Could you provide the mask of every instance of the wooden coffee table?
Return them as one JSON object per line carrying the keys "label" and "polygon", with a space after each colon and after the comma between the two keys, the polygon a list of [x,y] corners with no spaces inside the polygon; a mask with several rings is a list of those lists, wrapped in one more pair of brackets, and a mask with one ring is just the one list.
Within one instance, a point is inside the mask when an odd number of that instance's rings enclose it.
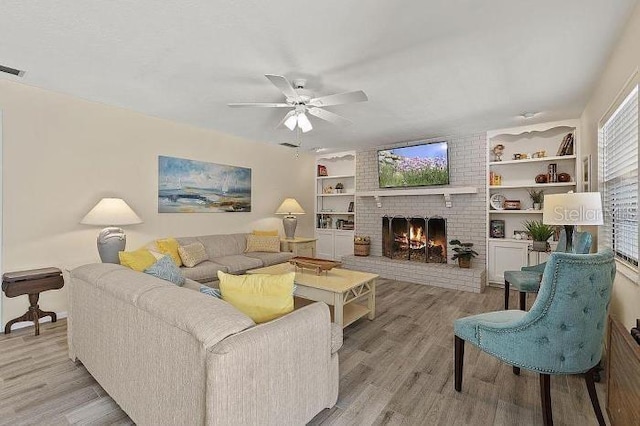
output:
{"label": "wooden coffee table", "polygon": [[297,269],[288,262],[267,267],[246,271],[250,274],[260,273],[265,274],[281,274],[289,272],[295,272],[296,296],[307,300],[324,302],[333,307],[333,321],[344,328],[366,315],[372,321],[375,317],[375,291],[378,275],[364,272],[335,268],[320,275],[311,270]]}

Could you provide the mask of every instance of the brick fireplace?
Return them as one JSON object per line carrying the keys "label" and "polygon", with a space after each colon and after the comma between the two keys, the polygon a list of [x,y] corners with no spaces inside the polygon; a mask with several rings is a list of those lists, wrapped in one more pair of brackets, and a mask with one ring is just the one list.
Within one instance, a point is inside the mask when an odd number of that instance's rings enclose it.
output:
{"label": "brick fireplace", "polygon": [[[488,232],[487,225],[486,194],[487,170],[486,160],[487,150],[486,133],[433,139],[438,141],[447,140],[449,149],[450,187],[477,187],[477,193],[452,195],[450,208],[442,195],[400,195],[403,190],[385,190],[399,195],[382,197],[378,200],[372,197],[356,196],[355,207],[356,215],[355,234],[369,236],[371,240],[371,255],[367,257],[347,256],[342,259],[343,267],[376,273],[385,278],[481,293],[486,282],[486,248]],[[395,147],[391,145],[362,150],[356,153],[356,192],[379,191],[377,149]],[[459,268],[455,262],[450,260],[454,253],[451,246],[446,243],[451,239],[472,242],[479,255],[473,260],[471,269]],[[433,219],[441,219],[443,235],[437,235],[428,227]],[[442,255],[439,254],[439,247],[429,251],[434,245],[442,246]],[[419,238],[416,226],[423,229]],[[408,235],[404,240],[403,233]]]}

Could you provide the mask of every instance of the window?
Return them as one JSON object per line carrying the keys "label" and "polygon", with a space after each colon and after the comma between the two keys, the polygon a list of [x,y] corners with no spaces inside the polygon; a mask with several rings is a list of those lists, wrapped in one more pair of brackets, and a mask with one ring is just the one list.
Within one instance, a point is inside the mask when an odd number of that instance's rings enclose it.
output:
{"label": "window", "polygon": [[638,86],[637,83],[624,100],[606,120],[601,127],[599,140],[601,161],[600,165],[603,197],[604,219],[603,235],[605,242],[611,247],[618,258],[634,267],[638,267],[638,221],[637,216],[638,194]]}

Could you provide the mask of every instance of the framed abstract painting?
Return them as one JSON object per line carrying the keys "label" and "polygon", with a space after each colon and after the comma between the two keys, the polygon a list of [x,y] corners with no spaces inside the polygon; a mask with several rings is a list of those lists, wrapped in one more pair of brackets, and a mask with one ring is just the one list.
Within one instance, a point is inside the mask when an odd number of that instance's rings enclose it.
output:
{"label": "framed abstract painting", "polygon": [[240,167],[165,156],[158,156],[158,213],[210,213],[233,212],[251,212],[252,179],[250,168]]}

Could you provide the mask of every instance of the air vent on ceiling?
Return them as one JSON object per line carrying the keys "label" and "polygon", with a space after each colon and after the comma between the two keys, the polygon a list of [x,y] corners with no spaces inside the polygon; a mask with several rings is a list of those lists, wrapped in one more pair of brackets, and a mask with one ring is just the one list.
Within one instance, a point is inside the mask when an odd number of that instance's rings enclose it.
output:
{"label": "air vent on ceiling", "polygon": [[283,143],[278,144],[284,146],[291,148],[299,148],[299,145],[295,145],[290,143],[285,142]]}
{"label": "air vent on ceiling", "polygon": [[24,76],[25,72],[24,70],[20,70],[13,68],[1,65],[0,66],[0,72],[2,72],[10,74],[15,76],[22,77]]}

